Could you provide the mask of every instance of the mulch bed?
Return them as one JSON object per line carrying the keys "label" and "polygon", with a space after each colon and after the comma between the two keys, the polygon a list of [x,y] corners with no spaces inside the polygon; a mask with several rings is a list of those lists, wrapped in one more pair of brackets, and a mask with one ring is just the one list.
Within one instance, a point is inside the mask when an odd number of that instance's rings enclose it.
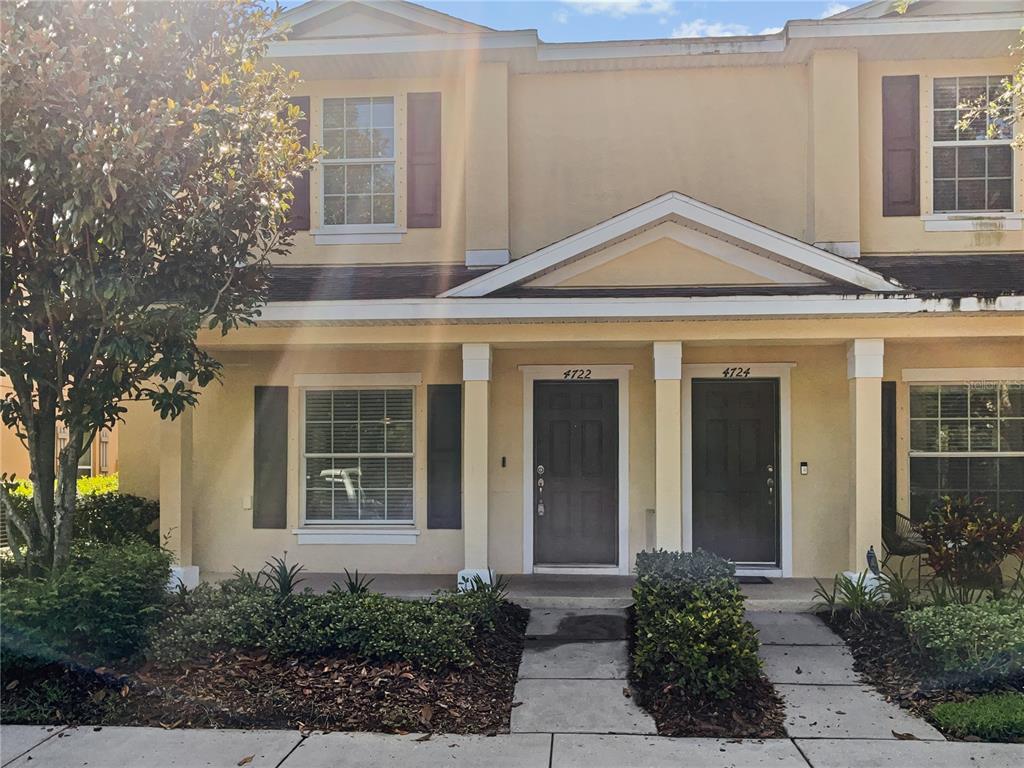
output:
{"label": "mulch bed", "polygon": [[[824,613],[819,616],[828,626],[845,640],[854,658],[854,668],[877,690],[889,700],[938,726],[931,717],[931,709],[941,702],[964,701],[995,690],[1006,690],[1007,686],[966,685],[941,679],[933,675],[914,648],[902,622],[891,613],[875,612],[864,615],[860,621],[852,621],[848,612],[838,612],[834,615]],[[1024,676],[1009,683],[1009,688],[1024,693]]]}
{"label": "mulch bed", "polygon": [[[653,717],[659,735],[677,737],[751,738],[786,738],[784,704],[767,678],[762,676],[728,699],[723,700],[693,696],[677,686],[651,683],[637,680],[631,671],[630,682],[638,704]],[[635,630],[633,609],[628,610],[629,655],[632,659]]]}
{"label": "mulch bed", "polygon": [[125,678],[76,670],[73,674],[50,669],[47,674],[31,676],[5,691],[2,720],[10,723],[9,714],[30,712],[25,704],[39,701],[40,685],[60,674],[71,674],[73,695],[56,718],[39,716],[30,720],[77,724],[140,725],[178,727],[293,728],[316,730],[493,734],[508,731],[513,695],[529,611],[507,603],[494,633],[482,637],[474,648],[476,663],[466,668],[428,672],[403,663],[376,663],[352,656],[274,660],[261,653],[224,652],[175,670],[146,665]]}

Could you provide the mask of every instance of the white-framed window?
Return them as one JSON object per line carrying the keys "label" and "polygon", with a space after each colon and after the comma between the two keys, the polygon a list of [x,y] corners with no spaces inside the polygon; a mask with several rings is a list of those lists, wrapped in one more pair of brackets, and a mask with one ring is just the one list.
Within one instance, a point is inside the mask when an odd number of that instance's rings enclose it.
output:
{"label": "white-framed window", "polygon": [[977,498],[982,496],[993,509],[1009,517],[1024,515],[1024,382],[974,382],[970,383],[910,385],[910,474],[911,518],[917,521],[926,519],[933,504],[941,496]]}
{"label": "white-framed window", "polygon": [[414,390],[410,388],[346,388],[342,389],[307,389],[303,395],[303,477],[304,520],[306,524],[337,523],[411,524],[413,520],[414,470]]}
{"label": "white-framed window", "polygon": [[395,98],[389,97],[329,98],[322,100],[322,145],[325,151],[322,161],[323,225],[352,227],[396,224],[395,173]]}
{"label": "white-framed window", "polygon": [[1004,75],[986,76],[936,78],[933,82],[933,208],[935,213],[979,211],[1009,211],[1013,209],[1013,122],[1009,109],[997,115],[982,114],[965,127],[959,127],[970,106],[991,101],[1003,92]]}

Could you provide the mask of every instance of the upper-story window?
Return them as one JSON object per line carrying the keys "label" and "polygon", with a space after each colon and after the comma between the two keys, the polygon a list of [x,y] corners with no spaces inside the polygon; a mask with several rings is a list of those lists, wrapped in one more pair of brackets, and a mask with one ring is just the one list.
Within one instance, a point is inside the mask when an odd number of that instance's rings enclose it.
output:
{"label": "upper-story window", "polygon": [[1013,134],[1012,117],[1009,112],[992,115],[983,113],[964,128],[959,125],[969,112],[966,106],[993,101],[1001,92],[1004,76],[935,78],[933,97],[933,208],[936,213],[970,211],[1008,211],[1013,209],[1013,160],[1011,142]]}
{"label": "upper-story window", "polygon": [[366,97],[362,98],[332,98],[324,100],[322,142],[326,154],[323,159],[323,225],[395,225],[395,103],[392,97]]}

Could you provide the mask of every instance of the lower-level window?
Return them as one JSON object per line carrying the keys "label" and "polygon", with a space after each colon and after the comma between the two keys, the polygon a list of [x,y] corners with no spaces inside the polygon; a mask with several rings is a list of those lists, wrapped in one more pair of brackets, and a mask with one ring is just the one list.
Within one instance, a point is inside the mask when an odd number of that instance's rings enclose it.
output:
{"label": "lower-level window", "polygon": [[335,389],[331,390],[307,390],[304,394],[304,476],[305,521],[309,523],[343,522],[348,523],[410,523],[413,519],[413,389]]}
{"label": "lower-level window", "polygon": [[916,521],[924,520],[937,499],[942,496],[984,498],[993,509],[1008,516],[1024,516],[1024,382],[910,385],[910,471],[911,517]]}

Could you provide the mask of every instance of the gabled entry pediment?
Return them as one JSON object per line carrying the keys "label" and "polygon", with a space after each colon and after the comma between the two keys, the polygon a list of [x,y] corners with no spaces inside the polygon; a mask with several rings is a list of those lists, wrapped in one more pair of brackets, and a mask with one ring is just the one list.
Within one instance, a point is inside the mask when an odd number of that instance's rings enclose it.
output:
{"label": "gabled entry pediment", "polygon": [[291,26],[290,39],[362,37],[478,32],[486,28],[410,3],[392,0],[316,0],[298,7],[287,13],[282,19]]}
{"label": "gabled entry pediment", "polygon": [[621,287],[714,286],[816,285],[825,282],[817,277],[674,222],[665,222],[525,283],[526,287],[556,287],[573,288],[586,287],[609,288]]}
{"label": "gabled entry pediment", "polygon": [[736,286],[738,296],[743,286],[791,286],[844,285],[877,292],[901,292],[902,286],[854,262],[682,194],[672,191],[442,293],[441,297],[483,297],[513,286],[537,288],[585,287],[630,288],[677,286]]}

